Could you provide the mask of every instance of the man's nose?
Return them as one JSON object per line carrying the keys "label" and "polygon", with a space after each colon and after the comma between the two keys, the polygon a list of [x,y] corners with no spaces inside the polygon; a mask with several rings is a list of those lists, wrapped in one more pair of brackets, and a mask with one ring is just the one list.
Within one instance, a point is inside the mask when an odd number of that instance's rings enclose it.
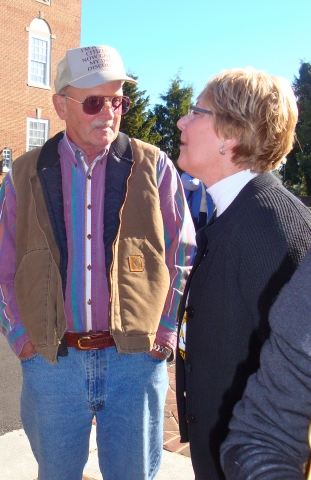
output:
{"label": "man's nose", "polygon": [[100,113],[100,114],[104,114],[107,116],[108,113],[110,117],[110,118],[114,118],[114,110],[112,106],[112,102],[111,99],[105,99],[104,101],[104,105],[101,110]]}

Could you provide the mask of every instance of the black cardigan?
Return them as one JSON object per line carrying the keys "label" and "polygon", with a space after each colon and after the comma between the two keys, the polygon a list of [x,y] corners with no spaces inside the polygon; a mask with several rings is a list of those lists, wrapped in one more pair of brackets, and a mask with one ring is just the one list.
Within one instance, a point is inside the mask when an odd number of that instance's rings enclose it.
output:
{"label": "black cardigan", "polygon": [[283,285],[289,281],[297,266],[311,245],[311,216],[307,208],[284,188],[272,174],[265,173],[257,176],[248,183],[222,215],[212,219],[206,228],[199,231],[197,236],[198,248],[195,264],[187,284],[180,310],[179,325],[183,314],[186,299],[189,291],[189,312],[187,324],[186,347],[187,358],[184,362],[177,353],[176,364],[177,381],[176,385],[181,441],[190,441],[191,456],[197,480],[224,479],[219,460],[220,446],[227,436],[229,423],[234,405],[241,397],[250,374],[258,369],[261,346],[269,335],[268,312]]}

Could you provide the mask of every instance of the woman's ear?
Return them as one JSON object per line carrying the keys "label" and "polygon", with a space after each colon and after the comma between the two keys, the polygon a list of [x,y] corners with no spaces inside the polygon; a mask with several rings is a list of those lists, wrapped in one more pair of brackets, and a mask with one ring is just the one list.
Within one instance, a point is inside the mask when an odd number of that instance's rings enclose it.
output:
{"label": "woman's ear", "polygon": [[228,151],[228,152],[230,151],[237,145],[238,141],[237,139],[233,138],[228,138],[224,140],[223,144],[223,148],[224,152]]}

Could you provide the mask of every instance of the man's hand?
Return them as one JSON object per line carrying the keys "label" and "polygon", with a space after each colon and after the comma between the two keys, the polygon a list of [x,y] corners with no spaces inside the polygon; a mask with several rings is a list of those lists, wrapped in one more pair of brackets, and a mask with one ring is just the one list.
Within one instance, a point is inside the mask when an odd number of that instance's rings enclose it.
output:
{"label": "man's hand", "polygon": [[24,345],[20,354],[18,358],[21,359],[19,360],[25,359],[37,353],[33,346],[33,345],[29,339]]}

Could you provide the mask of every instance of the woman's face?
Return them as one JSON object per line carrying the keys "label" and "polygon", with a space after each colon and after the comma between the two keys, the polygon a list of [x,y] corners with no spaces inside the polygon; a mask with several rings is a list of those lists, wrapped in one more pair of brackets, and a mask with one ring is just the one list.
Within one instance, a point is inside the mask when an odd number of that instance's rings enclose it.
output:
{"label": "woman's face", "polygon": [[[178,164],[181,169],[185,171],[193,177],[201,179],[208,187],[215,183],[213,179],[218,168],[220,157],[219,149],[223,143],[216,133],[213,124],[213,116],[209,114],[193,111],[190,116],[184,116],[176,123],[181,132],[181,139],[180,154],[178,160]],[[196,106],[206,110],[210,110],[208,105],[203,104],[199,99]]]}

